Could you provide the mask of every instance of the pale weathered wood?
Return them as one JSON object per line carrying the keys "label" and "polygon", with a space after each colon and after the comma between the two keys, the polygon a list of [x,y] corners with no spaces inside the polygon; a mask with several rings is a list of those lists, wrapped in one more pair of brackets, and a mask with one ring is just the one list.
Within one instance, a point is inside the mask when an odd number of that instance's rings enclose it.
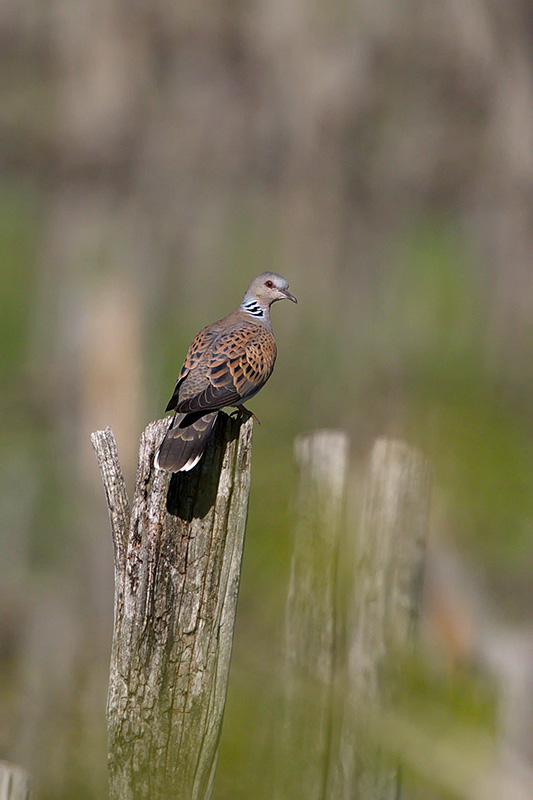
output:
{"label": "pale weathered wood", "polygon": [[400,441],[381,439],[374,444],[364,495],[360,526],[353,536],[355,571],[347,617],[346,634],[348,658],[345,701],[338,754],[331,758],[327,800],[395,800],[399,795],[398,769],[383,756],[374,740],[379,739],[379,711],[385,692],[390,689],[391,671],[395,657],[404,651],[413,635],[418,615],[424,550],[427,538],[430,489],[430,469],[427,461],[416,449]]}
{"label": "pale weathered wood", "polygon": [[0,762],[0,800],[30,800],[30,778],[28,773],[22,768],[7,762]]}
{"label": "pale weathered wood", "polygon": [[107,501],[111,527],[114,551],[115,588],[119,587],[123,579],[130,520],[130,506],[126,486],[119,459],[115,437],[112,428],[108,427],[103,431],[99,430],[91,434],[91,439],[101,474]]}
{"label": "pale weathered wood", "polygon": [[336,578],[339,534],[342,526],[348,447],[348,437],[344,432],[324,430],[298,437],[295,443],[295,456],[299,471],[299,484],[296,505],[296,522],[289,591],[286,609],[285,648],[283,681],[285,697],[279,741],[275,794],[276,800],[293,800],[297,798],[316,800],[323,797],[332,717],[335,639]]}
{"label": "pale weathered wood", "polygon": [[119,575],[108,702],[110,800],[205,800],[211,794],[228,677],[250,482],[252,420],[241,423],[221,413],[213,437],[197,469],[172,476],[153,468],[154,453],[168,426],[168,418],[150,424],[142,435],[125,557],[121,557],[121,527],[127,518],[123,506],[124,493],[114,464],[101,470],[109,501]]}

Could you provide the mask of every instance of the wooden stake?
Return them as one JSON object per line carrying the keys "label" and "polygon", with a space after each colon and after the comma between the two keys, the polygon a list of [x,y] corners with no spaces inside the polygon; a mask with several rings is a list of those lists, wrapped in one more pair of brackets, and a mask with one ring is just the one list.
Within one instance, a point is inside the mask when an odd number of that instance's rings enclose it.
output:
{"label": "wooden stake", "polygon": [[405,655],[405,648],[412,641],[418,617],[424,552],[427,538],[431,478],[429,464],[417,450],[401,441],[378,439],[373,448],[365,489],[359,529],[348,531],[354,557],[353,581],[349,593],[346,627],[347,670],[339,747],[330,761],[327,800],[397,800],[400,791],[398,768],[381,752],[378,744],[380,706],[387,691],[391,692],[391,668],[397,655]]}
{"label": "wooden stake", "polygon": [[0,800],[30,800],[30,780],[29,775],[23,768],[4,761],[0,762]]}
{"label": "wooden stake", "polygon": [[149,424],[142,436],[131,514],[111,429],[91,435],[108,500],[115,555],[115,616],[108,702],[110,800],[206,800],[211,793],[226,694],[250,484],[252,420],[241,423],[221,413],[215,431],[199,466],[190,472],[170,475],[153,467],[154,454],[167,429],[169,418]]}
{"label": "wooden stake", "polygon": [[336,581],[339,536],[342,529],[348,446],[348,437],[344,432],[324,430],[296,438],[295,456],[299,472],[299,484],[296,505],[297,517],[286,616],[283,684],[284,692],[283,725],[279,739],[275,800],[293,800],[299,798],[318,800],[323,797],[328,757],[334,680]]}

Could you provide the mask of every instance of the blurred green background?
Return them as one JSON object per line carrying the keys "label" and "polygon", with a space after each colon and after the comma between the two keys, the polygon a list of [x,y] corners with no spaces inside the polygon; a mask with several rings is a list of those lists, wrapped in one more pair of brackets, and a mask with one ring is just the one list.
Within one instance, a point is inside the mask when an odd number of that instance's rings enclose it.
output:
{"label": "blurred green background", "polygon": [[[272,314],[279,350],[275,374],[252,406],[263,424],[255,429],[252,493],[232,668],[215,800],[269,798],[274,701],[279,692],[281,630],[291,549],[289,508],[293,488],[292,441],[297,432],[320,427],[343,427],[351,433],[353,472],[361,470],[376,435],[401,437],[421,448],[433,464],[435,485],[432,513],[433,569],[424,617],[435,670],[412,678],[406,708],[417,700],[428,719],[446,719],[452,741],[465,722],[476,728],[471,745],[489,753],[500,701],[487,699],[484,675],[519,675],[526,688],[518,706],[533,710],[529,676],[533,549],[533,313],[533,12],[526,1],[413,0],[330,2],[261,0],[251,3],[92,0],[4,0],[0,14],[0,189],[2,434],[0,448],[0,756],[31,769],[40,798],[95,800],[106,792],[105,702],[112,619],[112,553],[105,503],[88,434],[110,424],[115,431],[123,466],[131,487],[139,433],[165,407],[187,346],[200,327],[234,309],[253,275],[269,268],[286,275],[299,306],[277,305]],[[434,784],[412,758],[412,797],[475,797],[436,770]],[[520,760],[528,770],[533,760],[533,733],[518,720]]]}

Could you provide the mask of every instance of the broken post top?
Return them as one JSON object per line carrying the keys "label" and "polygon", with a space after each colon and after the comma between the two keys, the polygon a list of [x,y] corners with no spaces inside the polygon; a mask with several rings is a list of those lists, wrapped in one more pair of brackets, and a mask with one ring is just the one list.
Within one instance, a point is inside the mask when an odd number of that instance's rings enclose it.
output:
{"label": "broken post top", "polygon": [[[221,412],[218,423],[207,447],[204,458],[189,474],[175,474],[171,477],[167,472],[154,468],[155,455],[168,430],[170,421],[168,417],[150,423],[141,435],[138,466],[135,482],[135,496],[142,488],[144,496],[148,484],[154,489],[161,489],[169,484],[167,500],[167,511],[190,521],[194,516],[203,517],[214,504],[220,477],[227,483],[227,476],[222,475],[225,454],[229,443],[238,441],[242,444],[237,451],[238,460],[231,468],[231,473],[240,473],[245,459],[250,457],[252,430],[252,420],[237,420]],[[133,507],[130,504],[113,431],[110,427],[90,434],[106,494],[115,553],[115,568],[125,565],[128,533],[132,511],[136,505],[134,496]]]}

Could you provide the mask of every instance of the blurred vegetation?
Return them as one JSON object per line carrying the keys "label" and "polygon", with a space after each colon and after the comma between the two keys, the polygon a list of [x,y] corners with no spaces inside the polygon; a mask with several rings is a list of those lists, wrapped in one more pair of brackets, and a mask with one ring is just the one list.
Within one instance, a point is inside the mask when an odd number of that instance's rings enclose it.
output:
{"label": "blurred vegetation", "polygon": [[[0,14],[0,58],[3,94],[0,190],[2,441],[0,636],[0,755],[31,769],[41,798],[100,798],[106,794],[105,697],[112,617],[112,555],[105,508],[89,440],[90,430],[112,424],[130,482],[139,433],[164,408],[187,346],[198,329],[236,306],[250,278],[267,267],[286,275],[300,305],[273,309],[280,354],[273,378],[253,404],[262,425],[255,430],[252,494],[228,704],[214,798],[268,798],[279,679],[280,636],[291,547],[292,439],[297,432],[314,427],[345,427],[352,437],[354,476],[359,473],[376,435],[400,436],[421,447],[434,465],[435,487],[433,544],[452,552],[474,597],[457,603],[455,624],[474,620],[458,652],[442,637],[427,667],[410,677],[393,721],[405,742],[414,730],[437,742],[432,726],[442,717],[448,743],[469,727],[473,762],[479,749],[490,758],[499,698],[485,687],[487,629],[518,625],[524,642],[531,622],[533,325],[532,209],[533,18],[525,2],[458,4],[452,0],[334,3],[181,4],[71,3],[7,0]],[[409,752],[402,750],[413,798],[461,797],[449,753],[431,775]]]}

